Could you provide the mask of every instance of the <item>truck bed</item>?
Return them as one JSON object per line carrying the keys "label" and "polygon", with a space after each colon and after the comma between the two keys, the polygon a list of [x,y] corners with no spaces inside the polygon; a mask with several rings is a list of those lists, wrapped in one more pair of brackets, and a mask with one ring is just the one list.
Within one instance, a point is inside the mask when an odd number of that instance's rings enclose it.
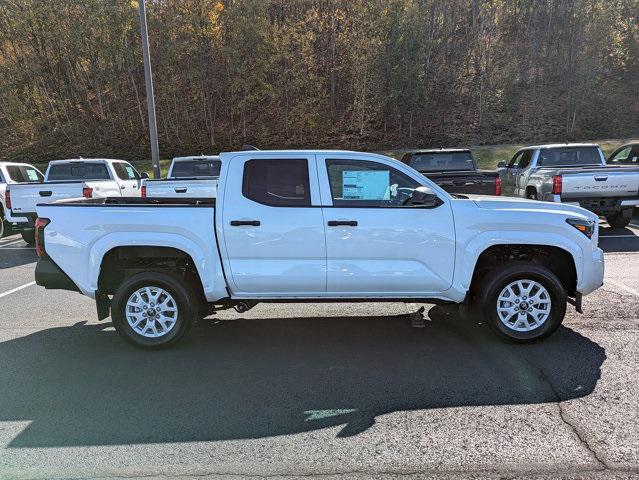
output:
{"label": "truck bed", "polygon": [[426,177],[430,179],[450,193],[471,194],[496,195],[496,179],[500,176],[496,171],[466,170],[460,171],[422,172]]}

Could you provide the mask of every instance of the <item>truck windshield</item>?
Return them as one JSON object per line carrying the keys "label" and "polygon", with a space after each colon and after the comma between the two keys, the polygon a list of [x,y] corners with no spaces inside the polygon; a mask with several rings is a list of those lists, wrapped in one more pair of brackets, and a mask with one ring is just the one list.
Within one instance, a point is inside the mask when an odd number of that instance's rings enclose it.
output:
{"label": "truck windshield", "polygon": [[7,171],[8,175],[12,181],[20,183],[23,182],[41,182],[43,179],[43,177],[39,171],[33,167],[29,166],[20,166],[12,165],[7,167]]}
{"label": "truck windshield", "polygon": [[562,148],[541,149],[539,154],[538,165],[543,166],[573,166],[596,165],[601,165],[602,162],[598,147],[568,147]]}
{"label": "truck windshield", "polygon": [[51,165],[48,172],[47,181],[64,181],[103,180],[109,180],[110,178],[108,171],[104,163],[90,163],[71,162]]}
{"label": "truck windshield", "polygon": [[173,166],[172,173],[172,177],[219,177],[221,165],[221,160],[189,160],[187,161],[176,161]]}
{"label": "truck windshield", "polygon": [[437,171],[462,170],[474,170],[474,165],[472,155],[468,150],[464,152],[442,152],[420,153],[414,154],[409,165],[420,172]]}

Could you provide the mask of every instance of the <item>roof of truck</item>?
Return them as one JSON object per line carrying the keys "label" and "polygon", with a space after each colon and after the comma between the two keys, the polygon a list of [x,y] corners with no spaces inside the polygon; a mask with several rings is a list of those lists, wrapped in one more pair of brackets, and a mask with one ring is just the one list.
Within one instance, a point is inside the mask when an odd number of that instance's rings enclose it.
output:
{"label": "roof of truck", "polygon": [[522,147],[522,149],[547,149],[555,148],[578,147],[599,147],[599,145],[595,143],[557,143],[555,144],[545,144],[537,145]]}
{"label": "roof of truck", "polygon": [[195,155],[193,156],[189,156],[175,157],[171,160],[174,161],[180,161],[203,160],[218,160],[220,159],[219,155]]}
{"label": "roof of truck", "polygon": [[405,153],[444,153],[467,152],[471,152],[470,148],[432,148],[428,149],[421,149],[409,150]]}

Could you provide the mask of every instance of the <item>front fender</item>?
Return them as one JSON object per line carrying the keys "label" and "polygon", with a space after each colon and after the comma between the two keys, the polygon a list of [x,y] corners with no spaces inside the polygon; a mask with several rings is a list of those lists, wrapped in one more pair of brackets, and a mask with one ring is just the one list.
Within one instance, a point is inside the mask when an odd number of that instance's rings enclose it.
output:
{"label": "front fender", "polygon": [[475,237],[463,246],[457,245],[461,253],[456,262],[456,271],[459,275],[455,275],[454,288],[464,292],[469,290],[476,265],[480,255],[489,248],[496,245],[503,245],[516,244],[529,245],[552,246],[560,248],[570,253],[574,261],[578,285],[583,277],[584,256],[581,247],[576,243],[571,241],[565,237],[554,233],[544,233],[543,244],[531,238],[530,232],[508,231],[504,232],[484,232]]}

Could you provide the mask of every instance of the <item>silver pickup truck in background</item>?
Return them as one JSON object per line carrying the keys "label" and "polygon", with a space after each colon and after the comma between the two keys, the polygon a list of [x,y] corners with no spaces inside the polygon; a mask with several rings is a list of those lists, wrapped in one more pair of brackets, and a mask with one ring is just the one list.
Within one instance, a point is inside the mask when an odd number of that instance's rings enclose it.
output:
{"label": "silver pickup truck in background", "polygon": [[200,156],[177,157],[172,160],[166,179],[146,180],[142,187],[142,196],[153,198],[215,198],[217,194],[217,183],[219,178],[221,163],[219,156],[212,156],[202,155]]}
{"label": "silver pickup truck in background", "polygon": [[502,185],[502,194],[540,200],[573,204],[587,209],[605,218],[612,227],[621,228],[627,226],[631,220],[634,208],[639,204],[639,167],[619,165],[608,165],[598,144],[552,144],[526,147],[517,151],[508,164],[500,162],[498,166]]}

